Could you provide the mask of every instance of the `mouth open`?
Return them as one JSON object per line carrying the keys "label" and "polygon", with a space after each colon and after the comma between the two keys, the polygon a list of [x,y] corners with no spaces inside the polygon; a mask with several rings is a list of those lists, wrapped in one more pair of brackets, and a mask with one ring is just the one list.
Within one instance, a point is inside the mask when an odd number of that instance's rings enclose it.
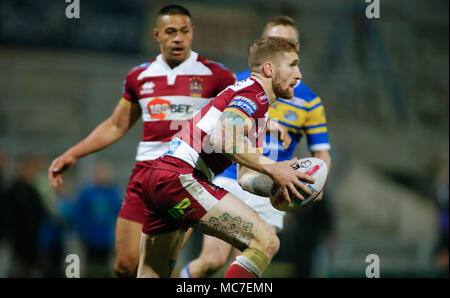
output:
{"label": "mouth open", "polygon": [[173,47],[172,50],[172,54],[176,56],[182,55],[184,52],[184,47]]}

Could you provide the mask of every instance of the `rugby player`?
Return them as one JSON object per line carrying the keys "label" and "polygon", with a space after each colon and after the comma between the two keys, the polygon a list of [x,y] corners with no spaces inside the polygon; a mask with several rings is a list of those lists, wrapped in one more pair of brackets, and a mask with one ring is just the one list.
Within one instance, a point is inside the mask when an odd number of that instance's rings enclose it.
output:
{"label": "rugby player", "polygon": [[181,249],[186,231],[191,226],[198,231],[220,238],[243,252],[231,265],[225,276],[231,278],[260,277],[279,248],[279,240],[274,231],[247,205],[231,193],[211,183],[213,176],[221,173],[234,162],[238,163],[238,174],[239,182],[244,189],[259,195],[268,196],[272,182],[280,186],[285,198],[290,201],[288,191],[302,200],[299,190],[309,195],[310,191],[300,180],[312,183],[314,179],[305,174],[295,171],[292,167],[296,160],[276,162],[262,155],[262,140],[265,135],[269,105],[279,97],[290,99],[294,94],[294,87],[302,77],[298,65],[298,44],[285,38],[275,37],[266,37],[258,40],[251,46],[248,61],[251,73],[249,78],[228,87],[194,116],[172,140],[170,150],[161,157],[149,163],[150,167],[144,177],[142,186],[146,208],[146,221],[143,227],[141,241],[141,253],[137,277],[170,277]]}
{"label": "rugby player", "polygon": [[[264,155],[274,158],[278,161],[288,160],[292,158],[295,150],[303,135],[305,134],[308,142],[309,149],[313,157],[322,158],[330,170],[331,160],[329,153],[330,146],[327,131],[325,112],[320,98],[306,86],[303,82],[299,81],[294,90],[294,98],[288,101],[279,98],[269,108],[269,118],[273,124],[277,123],[287,129],[291,142],[283,142],[268,134],[264,139]],[[215,237],[204,235],[201,252],[198,258],[186,264],[180,273],[180,277],[189,278],[199,278],[210,277],[226,264],[232,251],[232,261],[240,252],[236,249],[232,250],[231,245]],[[261,218],[272,227],[275,232],[282,231],[285,213],[273,208],[268,197],[261,197],[245,191],[240,187],[237,181],[236,165],[232,165],[214,179],[213,183],[227,190],[242,200],[256,211]],[[295,21],[287,16],[276,16],[266,23],[263,32],[263,36],[276,36],[298,41],[299,33]],[[250,74],[249,70],[235,75],[239,81],[248,78]]]}
{"label": "rugby player", "polygon": [[194,28],[191,21],[191,14],[186,8],[176,5],[164,6],[158,13],[153,36],[159,44],[161,53],[150,61],[133,68],[126,77],[122,96],[111,116],[93,130],[87,137],[54,160],[48,170],[48,174],[51,185],[56,187],[62,183],[62,174],[76,163],[79,158],[103,149],[122,138],[141,116],[144,124],[142,140],[137,148],[136,163],[127,185],[125,199],[117,220],[116,227],[114,270],[118,276],[131,277],[136,276],[139,259],[139,248],[142,226],[145,220],[144,205],[142,198],[142,181],[148,167],[148,161],[155,159],[168,150],[171,138],[181,127],[176,122],[191,120],[194,112],[199,110],[227,86],[236,82],[234,75],[222,65],[208,60],[191,50]]}

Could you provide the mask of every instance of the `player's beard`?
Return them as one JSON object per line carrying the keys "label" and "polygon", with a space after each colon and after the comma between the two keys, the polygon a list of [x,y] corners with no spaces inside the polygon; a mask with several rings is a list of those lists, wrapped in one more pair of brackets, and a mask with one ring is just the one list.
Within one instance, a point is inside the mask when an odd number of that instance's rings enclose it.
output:
{"label": "player's beard", "polygon": [[167,64],[172,68],[173,68],[179,65],[185,61],[187,56],[187,54],[186,50],[183,50],[182,53],[177,55],[172,52],[172,49],[170,49],[166,56]]}
{"label": "player's beard", "polygon": [[176,67],[177,66],[183,62],[184,62],[184,56],[185,58],[184,54],[181,58],[181,56],[175,57],[167,57],[167,64],[172,68]]}
{"label": "player's beard", "polygon": [[279,81],[273,80],[272,82],[272,86],[274,93],[277,98],[290,99],[294,96],[289,87],[288,85],[288,88],[283,88],[283,83],[287,83],[280,80]]}

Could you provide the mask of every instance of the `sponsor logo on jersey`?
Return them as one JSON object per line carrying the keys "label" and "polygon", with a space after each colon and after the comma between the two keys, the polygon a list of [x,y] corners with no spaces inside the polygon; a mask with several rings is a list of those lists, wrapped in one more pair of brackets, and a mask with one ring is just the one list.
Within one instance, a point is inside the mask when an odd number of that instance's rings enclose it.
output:
{"label": "sponsor logo on jersey", "polygon": [[257,95],[256,96],[258,100],[261,104],[265,104],[268,103],[268,98],[264,92],[262,92]]}
{"label": "sponsor logo on jersey", "polygon": [[295,121],[299,118],[298,117],[297,113],[292,110],[289,110],[284,113],[285,120],[286,119],[288,121]]}
{"label": "sponsor logo on jersey", "polygon": [[173,155],[178,148],[181,144],[181,140],[179,140],[173,139],[170,143],[169,147],[169,151],[168,151],[161,156],[169,155]]}
{"label": "sponsor logo on jersey", "polygon": [[195,97],[201,97],[202,93],[202,80],[204,80],[200,77],[193,77],[189,79],[190,81],[190,96]]}
{"label": "sponsor logo on jersey", "polygon": [[191,107],[190,105],[182,104],[171,104],[171,102],[167,100],[159,98],[156,98],[147,103],[147,107],[150,117],[150,118],[155,119],[163,120],[166,116],[168,112],[175,113],[188,113],[192,111]]}
{"label": "sponsor logo on jersey", "polygon": [[240,96],[235,96],[229,104],[228,107],[231,107],[239,109],[243,111],[250,116],[251,116],[255,113],[258,108],[256,104],[251,100],[247,98]]}
{"label": "sponsor logo on jersey", "polygon": [[255,111],[259,108],[258,107],[256,103],[250,99],[242,96],[236,96],[232,99],[235,100],[240,100],[245,102],[251,106]]}
{"label": "sponsor logo on jersey", "polygon": [[142,85],[142,88],[140,92],[141,95],[146,94],[152,94],[154,91],[155,84],[152,82],[147,82]]}

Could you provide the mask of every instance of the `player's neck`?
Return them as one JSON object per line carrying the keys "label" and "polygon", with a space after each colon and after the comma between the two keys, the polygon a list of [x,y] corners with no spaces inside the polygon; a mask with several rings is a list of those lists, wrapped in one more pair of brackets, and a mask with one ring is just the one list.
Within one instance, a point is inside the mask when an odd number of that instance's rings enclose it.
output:
{"label": "player's neck", "polygon": [[277,98],[275,95],[275,94],[272,87],[272,80],[271,78],[267,78],[260,74],[252,71],[250,77],[256,81],[259,82],[268,98],[269,102],[269,104],[273,103]]}

